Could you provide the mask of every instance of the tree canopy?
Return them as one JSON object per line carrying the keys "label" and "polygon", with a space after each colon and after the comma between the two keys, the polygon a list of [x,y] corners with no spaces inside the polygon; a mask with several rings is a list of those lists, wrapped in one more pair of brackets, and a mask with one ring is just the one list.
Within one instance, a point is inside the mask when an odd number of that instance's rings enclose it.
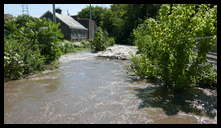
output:
{"label": "tree canopy", "polygon": [[[144,20],[149,17],[155,18],[157,16],[160,5],[158,4],[114,4],[109,8],[105,8],[97,6],[93,7],[94,6],[91,7],[92,19],[96,21],[97,25],[109,33],[109,36],[115,37],[116,43],[125,44],[132,44],[133,40],[132,33],[133,29],[137,27],[139,23],[140,25]],[[83,9],[78,13],[78,17],[83,18],[89,18],[90,16],[90,8],[88,5],[87,7]]]}

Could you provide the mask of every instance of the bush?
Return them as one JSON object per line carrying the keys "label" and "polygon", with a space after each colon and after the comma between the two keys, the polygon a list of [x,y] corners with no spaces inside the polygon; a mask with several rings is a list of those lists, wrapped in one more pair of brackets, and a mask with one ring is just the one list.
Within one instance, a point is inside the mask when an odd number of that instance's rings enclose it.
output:
{"label": "bush", "polygon": [[155,78],[157,76],[155,71],[156,71],[155,67],[156,68],[153,64],[153,61],[151,61],[146,57],[143,55],[138,55],[136,56],[132,56],[131,59],[131,64],[128,69],[129,71],[134,73],[134,74],[138,76],[142,79],[147,78]]}
{"label": "bush", "polygon": [[[60,30],[58,24],[55,24],[44,19],[40,19],[36,18],[34,22],[29,22],[26,24],[29,29],[29,31],[26,31],[27,37],[32,38],[32,42],[37,44],[41,53],[45,58],[45,63],[48,64],[53,61],[59,58],[61,55],[62,54],[60,49],[59,48],[59,42],[63,35]],[[29,34],[32,33],[33,31],[33,34]]]}
{"label": "bush", "polygon": [[90,41],[88,40],[82,40],[80,41],[84,49],[85,48],[90,48]]}
{"label": "bush", "polygon": [[24,60],[25,64],[24,69],[24,74],[34,73],[32,72],[34,72],[43,70],[44,68],[43,66],[45,61],[45,57],[41,55],[39,50],[34,51],[30,50],[27,50],[24,55]]}
{"label": "bush", "polygon": [[103,51],[109,46],[113,45],[115,43],[114,38],[112,38],[108,37],[108,36],[107,32],[105,32],[101,29],[103,28],[98,27],[96,33],[95,32],[95,37],[91,42],[90,40],[91,44],[91,48],[96,51]]}
{"label": "bush", "polygon": [[5,44],[4,53],[4,76],[7,78],[13,79],[17,79],[19,78],[23,75],[24,71],[25,64],[22,57],[23,56],[21,50],[22,52],[22,48],[23,47],[20,47],[21,49],[17,48],[16,49],[16,44],[19,43],[15,40],[4,40],[4,46]]}
{"label": "bush", "polygon": [[89,47],[89,41],[85,40],[83,40],[80,42],[71,42],[67,40],[63,40],[65,41],[59,42],[59,47],[61,50],[63,54],[70,53],[70,52],[74,52],[85,49]]}
{"label": "bush", "polygon": [[59,28],[58,29],[59,25],[46,20],[47,19],[40,19],[24,15],[11,19],[4,22],[4,74],[6,78],[15,79],[21,78],[23,75],[28,74],[32,72],[38,71],[43,69],[43,64],[49,64],[54,61],[57,60],[62,53],[58,43],[63,36]]}
{"label": "bush", "polygon": [[111,46],[115,44],[115,39],[112,37],[108,37],[107,40],[107,46]]}
{"label": "bush", "polygon": [[[154,19],[147,19],[143,24],[139,25],[137,29],[134,30],[135,43],[138,47],[139,53],[147,58],[142,60],[143,62],[138,61],[136,65],[140,65],[138,66],[130,66],[136,69],[133,70],[141,72],[137,74],[143,77],[151,75],[155,75],[163,81],[165,86],[174,88],[175,89],[182,89],[190,87],[194,85],[199,82],[199,76],[203,71],[206,72],[200,81],[205,78],[207,82],[216,83],[211,81],[215,79],[214,75],[205,75],[209,73],[205,68],[201,68],[200,69],[201,65],[205,65],[206,61],[206,53],[213,48],[216,37],[216,26],[217,22],[216,19],[217,6],[203,5],[174,5],[162,5],[159,12],[158,22]],[[201,41],[196,40],[196,37],[208,37],[208,36],[212,38],[205,39],[199,40]],[[196,48],[197,46],[199,50],[192,50]],[[144,62],[146,63],[146,66],[142,66]],[[145,71],[140,71],[143,67]],[[133,59],[132,60],[132,65],[134,64]]]}
{"label": "bush", "polygon": [[213,66],[209,64],[209,65],[202,66],[203,70],[202,68],[202,71],[199,76],[197,82],[199,86],[204,87],[208,87],[213,88],[217,86],[217,70],[212,67]]}
{"label": "bush", "polygon": [[63,54],[64,54],[68,53],[73,52],[76,50],[76,47],[73,42],[72,42],[65,40],[64,41],[59,43],[60,44],[60,48]]}

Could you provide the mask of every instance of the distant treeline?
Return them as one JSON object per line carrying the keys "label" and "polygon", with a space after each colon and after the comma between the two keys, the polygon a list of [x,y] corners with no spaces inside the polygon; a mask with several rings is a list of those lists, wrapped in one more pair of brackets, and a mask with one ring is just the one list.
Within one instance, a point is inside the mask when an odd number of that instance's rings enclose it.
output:
{"label": "distant treeline", "polygon": [[[139,24],[143,23],[145,19],[150,18],[154,18],[158,15],[158,11],[161,5],[159,4],[114,4],[109,8],[105,8],[97,6],[91,7],[92,19],[96,21],[97,25],[99,26],[106,31],[107,31],[110,37],[114,37],[116,43],[123,44],[132,44],[133,40],[132,32],[134,28],[136,28]],[[81,18],[90,18],[90,7],[88,6],[80,11],[77,16]]]}

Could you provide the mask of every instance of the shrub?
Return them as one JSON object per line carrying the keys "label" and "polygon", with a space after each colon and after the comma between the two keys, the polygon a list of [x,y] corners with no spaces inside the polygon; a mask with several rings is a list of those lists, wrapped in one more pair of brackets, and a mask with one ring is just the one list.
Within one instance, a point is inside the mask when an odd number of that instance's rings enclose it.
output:
{"label": "shrub", "polygon": [[28,50],[27,50],[24,57],[25,66],[24,67],[24,74],[28,74],[36,71],[40,71],[44,69],[43,66],[45,59],[45,58],[43,55],[42,57],[39,50],[34,51]]}
{"label": "shrub", "polygon": [[61,49],[62,53],[62,54],[71,53],[69,52],[74,52],[85,49],[89,47],[89,41],[85,40],[83,40],[80,42],[71,42],[67,40],[63,40],[65,41],[59,42],[59,48]]}
{"label": "shrub", "polygon": [[115,39],[112,37],[108,37],[107,40],[107,46],[111,46],[115,44]]}
{"label": "shrub", "polygon": [[5,77],[12,79],[16,79],[20,78],[24,75],[33,72],[38,71],[43,69],[43,64],[49,64],[57,59],[61,55],[61,51],[58,43],[63,36],[64,35],[60,32],[59,25],[53,23],[44,19],[40,19],[24,15],[11,19],[4,22],[4,73]]}
{"label": "shrub", "polygon": [[34,22],[29,22],[25,25],[28,27],[28,31],[25,32],[26,36],[32,39],[31,42],[32,42],[38,45],[41,55],[43,55],[45,58],[45,63],[48,64],[53,61],[59,58],[61,54],[62,54],[60,49],[59,48],[59,44],[60,40],[63,36],[59,28],[59,25],[52,22],[50,22],[45,19],[40,19],[36,18]]}
{"label": "shrub", "polygon": [[131,64],[128,68],[129,71],[134,73],[134,74],[138,76],[142,79],[147,78],[153,78],[157,77],[155,70],[156,71],[155,67],[156,68],[153,64],[153,61],[151,61],[146,57],[143,55],[138,55],[136,56],[132,56],[131,59]]}
{"label": "shrub", "polygon": [[[203,71],[208,73],[210,73],[203,68],[199,68],[206,63],[206,55],[208,51],[212,49],[215,43],[216,37],[216,25],[217,23],[216,18],[217,6],[203,5],[181,5],[162,5],[159,12],[158,22],[154,19],[147,19],[143,24],[139,25],[137,29],[134,30],[135,43],[138,47],[139,53],[146,57],[147,63],[144,67],[145,70],[153,66],[152,70],[147,71],[139,73],[142,77],[151,74],[146,72],[152,72],[158,76],[163,81],[165,86],[171,87],[175,89],[182,89],[196,85],[199,81],[198,77]],[[197,42],[196,37],[205,37],[208,36],[212,38],[204,39]],[[211,80],[216,77],[213,75],[205,75],[208,77],[200,77]],[[142,64],[137,64],[140,66],[135,66],[136,70],[140,68]],[[198,50],[192,50],[197,47],[198,45]],[[153,63],[149,64],[149,61]]]}
{"label": "shrub", "polygon": [[91,48],[96,51],[101,51],[105,50],[108,46],[110,46],[114,44],[114,38],[112,38],[108,37],[108,36],[107,32],[105,32],[101,29],[103,28],[98,27],[96,33],[95,32],[95,37],[91,42],[90,40],[91,44]]}
{"label": "shrub", "polygon": [[210,65],[205,65],[201,67],[203,68],[202,71],[199,76],[197,82],[199,86],[204,87],[208,87],[212,88],[216,87],[217,83],[217,70],[209,64]]}
{"label": "shrub", "polygon": [[80,43],[82,44],[83,48],[90,48],[90,41],[88,40],[81,40]]}
{"label": "shrub", "polygon": [[63,54],[71,52],[74,52],[76,49],[76,47],[73,42],[72,42],[65,40],[59,43],[60,44],[60,48]]}
{"label": "shrub", "polygon": [[[15,48],[19,45],[16,46],[17,43],[19,43],[15,40],[4,40],[4,46],[5,44],[4,53],[4,76],[11,79],[17,79],[19,78],[23,75],[24,71],[24,66],[25,66],[22,56],[22,52],[20,51],[22,51],[22,47],[17,48]],[[21,48],[20,50],[19,48],[20,48]]]}

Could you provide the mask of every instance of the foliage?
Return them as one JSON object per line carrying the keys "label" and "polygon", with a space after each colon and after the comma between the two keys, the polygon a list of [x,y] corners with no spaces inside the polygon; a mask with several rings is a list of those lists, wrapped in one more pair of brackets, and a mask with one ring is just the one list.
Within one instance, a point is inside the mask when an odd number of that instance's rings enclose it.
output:
{"label": "foliage", "polygon": [[133,40],[134,40],[133,33],[133,29],[137,27],[139,24],[143,23],[146,18],[155,18],[157,16],[159,8],[162,5],[158,4],[128,4],[126,7],[126,12],[125,12],[123,17],[122,17],[124,21],[123,29],[121,39],[119,40],[121,40],[123,44],[132,44]]}
{"label": "foliage", "polygon": [[110,36],[114,37],[117,43],[121,43],[122,42],[122,38],[124,38],[123,36],[123,32],[125,20],[123,18],[126,12],[126,9],[127,5],[125,4],[117,4],[119,5],[113,4],[109,10],[104,13],[105,14],[103,19],[104,19],[103,21],[102,28],[106,30],[108,31],[106,32],[108,32]]}
{"label": "foliage", "polygon": [[81,40],[82,47],[85,48],[89,48],[90,46],[90,41],[88,40]]}
{"label": "foliage", "polygon": [[112,38],[108,37],[108,36],[107,32],[103,31],[101,27],[98,27],[96,33],[95,32],[95,37],[91,42],[91,48],[96,51],[101,51],[105,50],[108,46],[110,46],[114,44],[114,38]]}
{"label": "foliage", "polygon": [[4,53],[4,73],[5,77],[12,79],[17,79],[21,77],[26,74],[37,71],[42,70],[44,64],[48,64],[59,58],[58,57],[62,54],[58,42],[64,35],[60,32],[59,25],[48,21],[44,19],[35,18],[29,16],[23,15],[12,19],[5,21],[4,26]]}
{"label": "foliage", "polygon": [[40,21],[37,21],[33,27],[33,31],[35,32],[37,38],[36,39],[39,44],[39,47],[41,54],[42,55],[46,57],[46,62],[47,64],[59,58],[62,53],[60,49],[59,48],[59,42],[63,35],[60,30],[58,24],[54,24],[53,22],[49,22],[45,20],[41,19],[37,19]]}
{"label": "foliage", "polygon": [[59,45],[61,46],[59,46],[63,54],[67,53],[72,52],[75,50],[75,47],[73,43],[66,40],[65,40],[61,42],[59,42]]}
{"label": "foliage", "polygon": [[25,66],[24,62],[22,58],[22,52],[24,48],[23,46],[17,45],[17,41],[15,40],[4,40],[4,47],[5,45],[4,50],[4,76],[9,78],[11,79],[15,79],[20,77],[24,72],[24,66]]}
{"label": "foliage", "polygon": [[84,49],[89,48],[89,41],[85,40],[83,40],[80,42],[71,42],[67,40],[63,40],[65,41],[59,42],[59,46],[63,54],[69,53],[72,52],[76,52],[76,51]]}
{"label": "foliage", "polygon": [[142,79],[147,78],[155,78],[157,76],[156,73],[156,68],[154,64],[153,65],[153,61],[150,61],[146,56],[142,55],[138,55],[136,56],[132,56],[131,59],[131,64],[129,68],[127,69],[131,72],[135,72],[133,73],[138,76]]}
{"label": "foliage", "polygon": [[[93,20],[95,20],[97,25],[100,26],[101,26],[104,15],[104,14],[107,10],[107,8],[105,8],[97,6],[91,6],[91,15]],[[90,18],[90,6],[87,6],[87,7],[83,9],[79,12],[77,16],[81,18]]]}
{"label": "foliage", "polygon": [[[182,89],[194,85],[200,81],[199,75],[203,72],[212,73],[212,71],[208,72],[203,68],[201,68],[201,65],[205,65],[206,61],[206,55],[213,46],[216,39],[216,28],[217,20],[216,14],[217,10],[217,6],[204,5],[188,5],[186,4],[182,5],[176,4],[174,5],[162,5],[159,11],[158,22],[154,19],[150,18],[146,20],[143,24],[139,25],[137,29],[134,30],[135,43],[138,47],[139,53],[140,53],[147,58],[147,63],[151,61],[154,67],[152,72],[156,72],[157,76],[164,81],[165,86],[173,87],[176,89]],[[212,37],[207,39],[196,40],[197,37],[208,37]],[[210,80],[215,79],[214,75],[208,75]],[[198,46],[198,50],[192,50],[196,48]],[[201,78],[209,78],[207,77],[200,77]],[[144,73],[143,75],[148,75]],[[148,69],[149,65],[148,66],[146,69]]]}
{"label": "foliage", "polygon": [[200,68],[202,68],[201,72],[202,71],[198,77],[199,77],[198,80],[198,84],[202,87],[208,87],[212,88],[216,87],[217,83],[217,73],[216,69],[213,68],[212,65],[205,65]]}
{"label": "foliage", "polygon": [[[156,17],[158,10],[160,6],[159,4],[112,4],[110,8],[104,8],[96,6],[94,8],[92,5],[91,9],[92,15],[92,19],[96,21],[96,24],[109,33],[109,35],[115,39],[117,43],[126,44],[132,44],[131,41],[133,38],[131,37],[132,31],[133,29],[137,27],[138,24],[143,23],[144,19],[148,17]],[[88,6],[80,11],[78,14],[78,17],[83,18],[89,18],[90,11],[90,7]]]}

